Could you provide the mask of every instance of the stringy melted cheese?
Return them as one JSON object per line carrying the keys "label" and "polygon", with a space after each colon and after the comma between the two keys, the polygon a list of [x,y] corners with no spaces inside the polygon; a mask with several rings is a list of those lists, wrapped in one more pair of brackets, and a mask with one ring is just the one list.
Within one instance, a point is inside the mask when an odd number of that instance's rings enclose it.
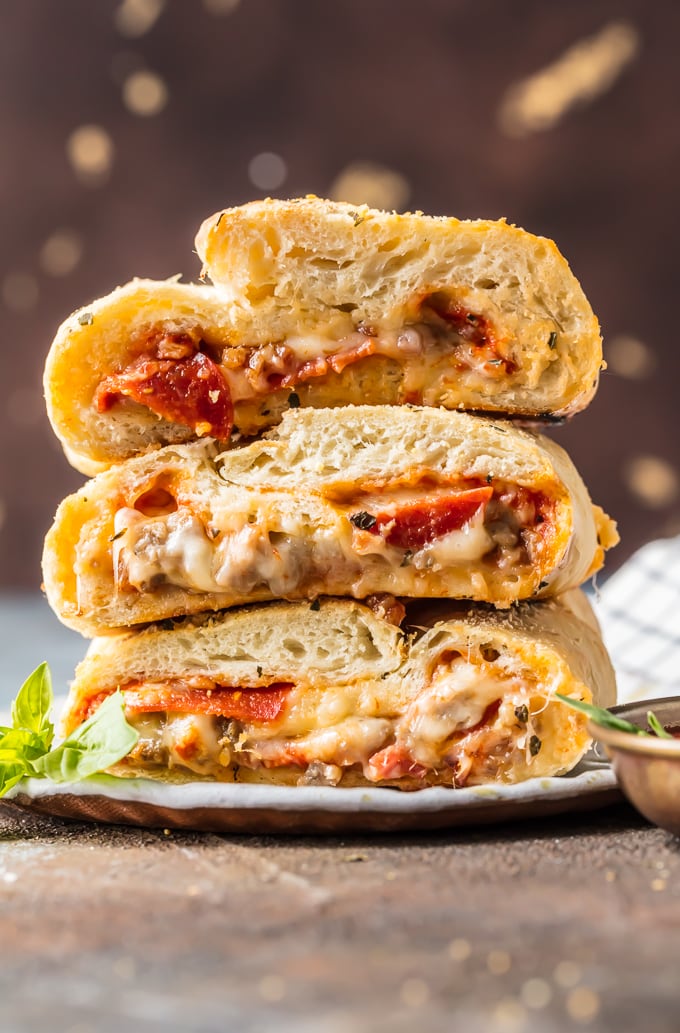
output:
{"label": "stringy melted cheese", "polygon": [[[366,779],[377,782],[397,778],[406,773],[403,764],[419,768],[416,778],[450,769],[452,779],[470,783],[513,779],[513,766],[522,765],[530,771],[533,759],[527,744],[540,731],[545,700],[527,671],[505,669],[492,663],[472,662],[459,656],[437,669],[430,682],[411,700],[394,707],[397,696],[387,683],[384,687],[327,685],[320,704],[310,706],[305,686],[292,689],[283,716],[263,725],[221,718],[170,713],[127,715],[140,733],[140,740],[127,763],[133,767],[185,768],[201,775],[217,777],[233,764],[251,769],[289,767],[305,770],[320,765],[329,766],[329,780],[338,781],[344,769],[359,768]],[[402,767],[386,768],[380,758],[393,753],[401,759]],[[529,721],[518,720],[517,708],[527,706]]]}
{"label": "stringy melted cheese", "polygon": [[[132,508],[122,508],[114,516],[114,570],[117,578],[138,591],[147,591],[160,584],[167,583],[192,592],[247,594],[262,585],[276,597],[285,597],[303,589],[306,584],[324,585],[342,579],[351,582],[360,572],[360,557],[378,556],[396,571],[403,567],[405,551],[389,545],[381,535],[357,531],[343,515],[332,529],[313,527],[302,518],[286,517],[285,531],[270,532],[264,518],[250,524],[245,513],[243,523],[211,540],[200,520],[183,508],[164,516],[148,517]],[[478,562],[494,548],[494,542],[484,525],[484,515],[481,510],[466,525],[416,549],[407,558],[416,570],[439,570]]]}

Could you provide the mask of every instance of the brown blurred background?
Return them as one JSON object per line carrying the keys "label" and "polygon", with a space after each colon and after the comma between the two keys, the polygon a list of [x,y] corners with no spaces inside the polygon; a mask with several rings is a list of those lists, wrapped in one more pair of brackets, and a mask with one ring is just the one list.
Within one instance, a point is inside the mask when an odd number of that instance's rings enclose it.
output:
{"label": "brown blurred background", "polygon": [[194,280],[199,272],[192,239],[201,219],[218,208],[265,195],[292,196],[312,192],[358,202],[466,217],[503,217],[558,241],[601,319],[609,368],[592,407],[554,435],[569,449],[597,500],[618,518],[623,537],[609,570],[646,539],[680,531],[680,487],[677,454],[679,353],[674,350],[680,137],[678,122],[680,6],[675,0],[576,0],[563,4],[538,0],[137,0],[5,0],[0,5],[0,119],[3,250],[0,258],[1,392],[0,567],[3,586],[38,588],[41,541],[59,499],[83,480],[67,465],[44,417],[40,381],[45,354],[58,324],[70,311],[136,275],[162,278],[179,272]]}

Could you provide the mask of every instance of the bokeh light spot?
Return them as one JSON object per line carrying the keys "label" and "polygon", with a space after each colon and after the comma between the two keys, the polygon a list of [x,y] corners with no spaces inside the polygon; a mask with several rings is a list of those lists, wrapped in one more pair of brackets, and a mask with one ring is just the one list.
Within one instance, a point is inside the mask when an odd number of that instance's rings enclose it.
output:
{"label": "bokeh light spot", "polygon": [[678,474],[671,464],[661,457],[649,455],[643,455],[632,458],[624,469],[624,478],[631,493],[644,505],[653,509],[662,508],[672,503],[677,498],[680,485]]}
{"label": "bokeh light spot", "polygon": [[331,198],[355,204],[366,204],[372,207],[399,210],[403,208],[407,202],[411,191],[408,180],[399,172],[381,165],[368,162],[356,162],[349,165],[337,176],[330,189]]}
{"label": "bokeh light spot", "polygon": [[87,185],[99,185],[107,179],[111,169],[114,153],[114,144],[109,134],[100,126],[91,124],[81,126],[72,132],[67,141],[67,153],[72,166],[79,179]]}
{"label": "bokeh light spot", "polygon": [[147,33],[153,26],[161,14],[165,6],[165,0],[122,0],[114,15],[114,23],[117,30],[121,35],[132,38],[137,38]]}
{"label": "bokeh light spot", "polygon": [[549,129],[558,123],[572,107],[588,103],[609,90],[624,70],[637,56],[640,46],[640,37],[637,29],[629,22],[617,21],[608,24],[596,34],[571,45],[556,61],[520,82],[509,87],[501,101],[498,114],[499,127],[507,136],[522,137],[531,133]]}
{"label": "bokeh light spot", "polygon": [[605,347],[605,356],[609,370],[618,375],[630,379],[644,379],[652,374],[656,366],[656,358],[651,348],[636,338],[628,335],[620,335],[613,338]]}
{"label": "bokeh light spot", "polygon": [[25,312],[34,308],[38,301],[39,291],[36,279],[29,274],[18,272],[8,274],[2,284],[2,299],[7,309],[16,312]]}
{"label": "bokeh light spot", "polygon": [[82,257],[83,245],[80,236],[74,231],[66,229],[56,230],[45,242],[40,251],[40,264],[44,272],[55,277],[65,276],[69,274],[76,268]]}
{"label": "bokeh light spot", "polygon": [[162,78],[155,73],[147,70],[136,71],[125,79],[123,86],[123,98],[125,105],[133,114],[143,117],[150,117],[159,114],[167,104],[168,98],[168,89]]}
{"label": "bokeh light spot", "polygon": [[287,166],[283,159],[277,154],[270,152],[262,152],[251,159],[248,168],[248,174],[252,183],[261,190],[269,190],[276,189],[282,185],[287,175]]}

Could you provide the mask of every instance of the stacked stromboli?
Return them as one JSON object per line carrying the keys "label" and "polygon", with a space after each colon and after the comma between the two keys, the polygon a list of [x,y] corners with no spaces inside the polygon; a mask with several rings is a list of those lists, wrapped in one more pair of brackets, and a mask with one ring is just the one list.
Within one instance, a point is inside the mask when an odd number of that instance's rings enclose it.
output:
{"label": "stacked stromboli", "polygon": [[46,365],[46,394],[52,423],[74,465],[95,477],[61,505],[45,544],[44,575],[49,602],[65,624],[95,638],[72,686],[63,727],[71,732],[118,688],[140,740],[116,772],[296,783],[460,786],[566,773],[589,744],[583,716],[554,699],[555,691],[608,706],[614,701],[614,675],[580,584],[601,566],[605,549],[616,542],[615,526],[591,500],[567,454],[548,439],[517,426],[571,414],[585,407],[596,389],[602,354],[598,324],[575,278],[553,244],[505,224],[391,214],[310,199],[258,202],[220,213],[201,226],[196,245],[214,286],[136,280],[69,318],[59,331]]}

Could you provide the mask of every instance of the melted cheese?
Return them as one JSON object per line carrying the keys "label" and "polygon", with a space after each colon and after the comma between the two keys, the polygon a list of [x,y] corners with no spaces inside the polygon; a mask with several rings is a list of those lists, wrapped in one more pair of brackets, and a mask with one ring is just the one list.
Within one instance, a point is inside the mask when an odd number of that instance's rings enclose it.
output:
{"label": "melted cheese", "polygon": [[[280,345],[287,357],[272,354],[269,362],[259,348],[246,351],[242,363],[229,362],[220,367],[228,382],[232,399],[235,403],[251,401],[270,394],[277,389],[271,386],[269,374],[291,376],[289,391],[296,382],[297,369],[318,362],[317,371],[311,376],[324,376],[332,371],[332,364],[325,361],[336,357],[338,370],[362,357],[359,352],[371,340],[371,353],[395,361],[402,367],[404,395],[421,394],[428,404],[439,404],[442,384],[449,381],[470,389],[483,396],[495,394],[498,379],[520,379],[519,359],[514,353],[507,356],[514,366],[514,373],[508,373],[502,360],[490,361],[487,353],[451,330],[419,322],[395,328],[376,327],[365,333],[356,330],[349,318],[341,318],[327,327],[317,327],[315,331],[287,337]],[[541,357],[539,376],[552,359],[552,354],[547,347]],[[271,350],[277,345],[264,345]]]}
{"label": "melted cheese", "polygon": [[484,514],[481,509],[463,528],[448,533],[422,548],[414,560],[414,565],[439,570],[446,568],[479,561],[494,548],[494,543],[485,526]]}
{"label": "melted cheese", "polygon": [[[320,764],[342,769],[360,768],[365,778],[375,782],[400,776],[414,765],[423,773],[450,770],[464,773],[464,779],[490,780],[485,776],[496,771],[499,762],[490,758],[501,746],[506,767],[514,756],[530,768],[534,757],[527,753],[528,738],[540,724],[543,697],[526,670],[512,672],[492,663],[474,663],[460,656],[438,667],[433,679],[410,701],[390,711],[398,697],[393,686],[380,692],[368,685],[328,685],[313,707],[305,704],[310,692],[302,685],[291,691],[285,714],[271,722],[249,723],[198,715],[174,714],[133,715],[131,719],[141,737],[130,759],[133,766],[183,767],[199,774],[214,777],[234,763],[247,768],[288,767],[303,769]],[[394,751],[399,758],[406,758],[405,768],[393,775],[374,759],[383,751]],[[525,705],[530,715],[528,725],[518,720],[515,707]],[[490,704],[500,705],[484,719]]]}
{"label": "melted cheese", "polygon": [[[307,519],[288,514],[283,521],[277,516],[276,532],[269,530],[266,513],[260,513],[256,522],[250,524],[248,514],[231,514],[231,527],[211,541],[199,519],[183,508],[167,515],[148,517],[133,509],[127,508],[117,511],[114,523],[114,569],[117,579],[125,578],[128,585],[143,592],[151,589],[166,582],[191,592],[246,594],[263,585],[276,597],[286,597],[305,590],[304,585],[334,585],[352,582],[362,570],[360,560],[375,557],[398,571],[404,566],[404,550],[388,544],[381,535],[353,528],[346,513],[338,509],[336,523],[330,527],[311,527]],[[494,542],[484,525],[482,510],[462,528],[408,553],[415,570],[439,570],[476,563],[494,548]]]}

